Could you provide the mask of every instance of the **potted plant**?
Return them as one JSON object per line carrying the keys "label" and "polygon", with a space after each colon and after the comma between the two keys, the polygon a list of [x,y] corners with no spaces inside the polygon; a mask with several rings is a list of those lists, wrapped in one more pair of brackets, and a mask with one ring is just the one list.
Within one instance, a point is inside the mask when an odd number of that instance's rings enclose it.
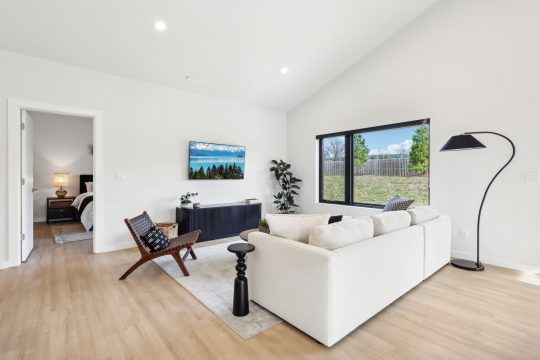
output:
{"label": "potted plant", "polygon": [[297,184],[303,180],[301,180],[293,176],[292,172],[290,171],[291,165],[281,160],[280,161],[272,160],[273,166],[269,169],[273,173],[281,189],[274,197],[275,199],[273,203],[276,204],[275,207],[279,212],[284,213],[295,212],[291,209],[299,206],[294,201],[294,195],[299,195],[297,191],[301,187]]}
{"label": "potted plant", "polygon": [[198,193],[192,193],[188,192],[185,194],[180,196],[181,206],[181,207],[186,208],[192,208],[193,206],[191,199],[193,197],[198,196]]}
{"label": "potted plant", "polygon": [[269,233],[269,226],[267,220],[263,218],[259,220],[259,230],[260,232]]}

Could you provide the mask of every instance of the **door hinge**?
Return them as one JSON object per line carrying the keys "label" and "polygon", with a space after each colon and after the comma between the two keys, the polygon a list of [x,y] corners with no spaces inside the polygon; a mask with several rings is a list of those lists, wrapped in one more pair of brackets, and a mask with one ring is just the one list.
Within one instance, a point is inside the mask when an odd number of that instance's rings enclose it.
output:
{"label": "door hinge", "polygon": [[21,121],[21,130],[25,130],[25,123]]}
{"label": "door hinge", "polygon": [[25,238],[26,238],[24,233],[21,233],[21,240],[25,240]]}
{"label": "door hinge", "polygon": [[25,185],[25,178],[21,178],[21,185]]}

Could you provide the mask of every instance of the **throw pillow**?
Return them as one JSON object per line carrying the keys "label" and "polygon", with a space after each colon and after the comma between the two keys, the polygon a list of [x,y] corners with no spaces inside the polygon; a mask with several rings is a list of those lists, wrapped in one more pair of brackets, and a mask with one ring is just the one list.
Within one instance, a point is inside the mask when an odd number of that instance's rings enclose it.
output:
{"label": "throw pillow", "polygon": [[279,214],[267,214],[266,219],[268,223],[271,235],[277,236],[300,242],[307,243],[309,239],[309,235],[312,229],[317,226],[328,224],[328,220],[331,214],[299,215]]}
{"label": "throw pillow", "polygon": [[415,225],[437,218],[439,215],[437,211],[434,207],[430,206],[418,206],[406,211],[411,215],[412,220],[410,225]]}
{"label": "throw pillow", "polygon": [[144,243],[149,247],[152,252],[158,251],[164,249],[170,245],[170,241],[164,233],[159,229],[154,227],[146,234],[142,236]]}
{"label": "throw pillow", "polygon": [[328,221],[328,224],[330,224],[342,221],[343,219],[343,215],[338,215],[334,216],[331,216]]}
{"label": "throw pillow", "polygon": [[411,215],[406,211],[392,211],[390,212],[382,213],[375,215],[371,216],[374,226],[374,236],[377,236],[409,227],[411,224]]}
{"label": "throw pillow", "polygon": [[372,219],[368,217],[363,217],[316,227],[311,231],[309,238],[309,245],[320,247],[328,250],[332,250],[356,243],[373,237],[374,231],[374,225]]}
{"label": "throw pillow", "polygon": [[409,207],[414,201],[414,199],[410,199],[410,200],[399,197],[401,196],[396,196],[389,200],[389,201],[383,209],[382,211],[384,212],[393,211],[403,210],[407,210]]}
{"label": "throw pillow", "polygon": [[87,192],[93,192],[93,182],[85,182]]}

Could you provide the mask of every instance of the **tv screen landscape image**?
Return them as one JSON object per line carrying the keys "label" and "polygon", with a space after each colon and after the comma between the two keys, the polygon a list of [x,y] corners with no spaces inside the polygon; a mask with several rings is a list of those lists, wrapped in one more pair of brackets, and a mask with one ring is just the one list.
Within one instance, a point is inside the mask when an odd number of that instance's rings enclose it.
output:
{"label": "tv screen landscape image", "polygon": [[189,155],[189,179],[197,180],[198,179],[204,180],[205,179],[217,180],[228,179],[244,179],[245,150],[244,146],[217,144],[191,141],[189,146],[190,150]]}

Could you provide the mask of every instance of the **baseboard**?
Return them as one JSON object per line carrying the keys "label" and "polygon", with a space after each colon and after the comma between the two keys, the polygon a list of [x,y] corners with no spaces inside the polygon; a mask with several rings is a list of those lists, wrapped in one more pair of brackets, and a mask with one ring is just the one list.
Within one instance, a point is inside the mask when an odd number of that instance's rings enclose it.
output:
{"label": "baseboard", "polygon": [[16,266],[17,265],[13,264],[9,261],[0,261],[0,269],[4,269]]}
{"label": "baseboard", "polygon": [[38,223],[39,221],[39,223],[44,222],[46,222],[46,218],[34,218],[33,221],[34,223]]}
{"label": "baseboard", "polygon": [[[526,272],[530,272],[539,271],[538,267],[507,261],[490,257],[481,256],[481,262],[487,264]],[[476,253],[472,253],[455,250],[451,250],[451,255],[452,257],[470,260],[476,260]]]}
{"label": "baseboard", "polygon": [[114,251],[122,250],[131,248],[136,247],[136,245],[132,239],[131,241],[129,241],[118,243],[100,245],[99,248],[94,249],[95,254],[96,253],[100,253]]}

